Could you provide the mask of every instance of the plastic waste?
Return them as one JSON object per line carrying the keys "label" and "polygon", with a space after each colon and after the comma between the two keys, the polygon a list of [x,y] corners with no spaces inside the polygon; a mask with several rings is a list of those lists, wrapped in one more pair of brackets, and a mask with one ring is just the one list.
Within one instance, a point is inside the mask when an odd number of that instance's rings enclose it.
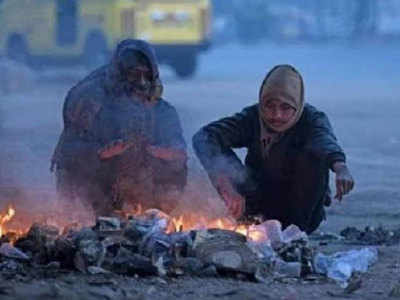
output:
{"label": "plastic waste", "polygon": [[258,258],[265,262],[271,262],[275,260],[277,256],[276,252],[273,250],[269,243],[261,243],[250,241],[248,241],[247,244],[252,251],[256,254]]}
{"label": "plastic waste", "polygon": [[257,230],[264,232],[267,239],[273,249],[275,249],[281,245],[283,244],[282,230],[282,226],[280,222],[276,220],[269,220],[267,221],[266,221],[261,224],[254,226]]}
{"label": "plastic waste", "polygon": [[325,255],[321,253],[317,253],[314,258],[314,270],[318,273],[323,274],[339,283],[344,288],[346,288],[349,280],[354,272],[360,272],[365,273],[371,265],[378,261],[378,252],[377,248],[367,247],[359,250],[353,250],[342,252],[338,252],[332,255]]}
{"label": "plastic waste", "polygon": [[279,221],[275,220],[268,220],[258,225],[252,226],[250,234],[254,231],[260,233],[256,236],[265,238],[258,238],[257,241],[259,243],[269,243],[273,249],[279,248],[283,244],[298,240],[308,240],[308,236],[305,232],[301,231],[299,227],[295,225],[291,225],[286,228],[282,231],[282,225]]}
{"label": "plastic waste", "polygon": [[301,270],[302,266],[300,262],[286,262],[280,259],[276,259],[274,267],[274,271],[282,275],[282,276],[289,277],[300,278],[301,274]]}
{"label": "plastic waste", "polygon": [[282,238],[285,243],[290,243],[291,241],[300,240],[308,240],[308,237],[306,233],[300,230],[301,229],[297,226],[292,224],[293,225],[289,225],[282,233]]}

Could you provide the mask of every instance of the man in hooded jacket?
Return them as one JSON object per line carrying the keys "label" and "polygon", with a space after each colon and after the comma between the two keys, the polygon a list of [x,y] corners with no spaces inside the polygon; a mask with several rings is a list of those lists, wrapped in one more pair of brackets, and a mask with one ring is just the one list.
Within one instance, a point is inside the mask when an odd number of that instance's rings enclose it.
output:
{"label": "man in hooded jacket", "polygon": [[[193,146],[209,177],[234,217],[238,218],[244,215],[260,215],[265,219],[278,219],[285,228],[291,224],[297,225],[303,230],[310,233],[316,229],[325,217],[324,205],[330,204],[329,169],[336,173],[336,198],[340,200],[354,187],[354,181],[347,167],[345,154],[338,144],[327,116],[313,106],[304,103],[304,84],[300,73],[291,65],[278,65],[268,73],[261,87],[259,95],[259,103],[245,108],[242,112],[209,124],[196,133],[193,139]],[[248,150],[244,166],[232,149],[244,147]]]}
{"label": "man in hooded jacket", "polygon": [[82,201],[92,207],[96,215],[109,215],[115,210],[120,210],[125,207],[133,209],[140,204],[143,208],[158,208],[168,211],[174,209],[174,201],[186,184],[187,170],[186,147],[178,115],[174,107],[161,98],[162,88],[154,49],[145,41],[128,39],[119,43],[109,64],[96,70],[70,90],[65,101],[63,111],[64,126],[52,159],[52,170],[56,170],[57,188],[61,196],[71,201]]}

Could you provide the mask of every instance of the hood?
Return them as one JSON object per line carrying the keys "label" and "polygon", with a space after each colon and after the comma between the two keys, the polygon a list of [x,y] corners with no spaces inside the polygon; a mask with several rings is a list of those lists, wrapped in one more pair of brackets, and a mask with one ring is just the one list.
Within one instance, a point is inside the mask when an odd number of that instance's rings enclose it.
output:
{"label": "hood", "polygon": [[161,81],[159,77],[159,73],[158,64],[155,52],[152,46],[148,43],[142,40],[131,39],[127,39],[120,42],[117,46],[112,56],[112,58],[108,68],[107,80],[110,86],[109,87],[114,93],[118,94],[122,94],[122,88],[120,83],[124,80],[121,73],[120,66],[121,55],[123,51],[128,49],[140,52],[147,58],[150,64],[151,69],[152,73],[152,90],[151,101],[157,101],[161,97],[162,91],[162,85]]}
{"label": "hood", "polygon": [[[292,65],[277,65],[267,74],[261,86],[259,96],[259,108],[269,100],[267,99],[278,98],[296,109],[296,113],[294,117],[285,127],[280,129],[280,132],[284,132],[294,126],[300,120],[304,107],[304,85],[302,76]],[[263,117],[263,115],[260,111],[260,117],[265,125],[269,128],[268,123]]]}

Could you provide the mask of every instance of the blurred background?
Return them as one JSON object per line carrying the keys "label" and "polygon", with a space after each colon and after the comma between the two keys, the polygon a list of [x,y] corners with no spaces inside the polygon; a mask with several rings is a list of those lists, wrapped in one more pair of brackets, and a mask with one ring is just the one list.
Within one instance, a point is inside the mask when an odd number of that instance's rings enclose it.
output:
{"label": "blurred background", "polygon": [[[62,107],[65,96],[69,89],[92,70],[108,61],[116,43],[125,38],[144,38],[154,45],[161,65],[161,76],[165,86],[164,97],[176,107],[180,115],[188,145],[191,150],[191,137],[200,127],[213,120],[232,114],[257,101],[258,90],[265,75],[275,64],[292,63],[304,76],[307,101],[328,114],[341,144],[347,152],[349,166],[354,174],[356,190],[340,204],[335,203],[328,211],[328,221],[321,229],[334,230],[348,225],[395,224],[400,216],[400,135],[398,123],[400,119],[400,54],[400,2],[396,0],[213,0],[21,0],[0,0],[0,209],[11,201],[33,209],[38,207],[37,203],[50,203],[54,197],[54,177],[49,171],[50,158],[62,128]],[[192,153],[189,161],[193,170],[201,167]],[[238,150],[242,158],[246,152]]]}
{"label": "blurred background", "polygon": [[294,0],[271,1],[255,0],[234,0],[231,5],[227,5],[226,1],[219,1],[214,1],[215,15],[214,28],[224,41],[235,39],[242,43],[258,42],[267,40],[279,43],[284,42],[319,42],[355,40],[366,40],[398,38],[400,33],[399,17],[400,13],[400,4],[394,0],[377,1],[373,0],[339,0],[335,1],[323,0],[319,1],[311,0],[298,1]]}

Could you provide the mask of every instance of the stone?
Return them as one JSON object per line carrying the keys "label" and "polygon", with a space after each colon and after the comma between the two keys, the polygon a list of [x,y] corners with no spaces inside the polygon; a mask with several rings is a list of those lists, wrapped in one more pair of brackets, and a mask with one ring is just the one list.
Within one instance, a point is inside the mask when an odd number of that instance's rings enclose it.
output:
{"label": "stone", "polygon": [[75,255],[74,260],[75,267],[81,272],[85,272],[89,266],[97,266],[97,267],[101,266],[105,258],[106,250],[102,243],[100,241],[84,240],[79,243],[78,250]]}
{"label": "stone", "polygon": [[243,261],[239,253],[235,251],[227,250],[226,251],[222,250],[214,253],[211,256],[211,261],[216,265],[223,266],[224,268],[235,269],[239,268],[242,265]]}
{"label": "stone", "polygon": [[63,236],[60,236],[59,238],[55,240],[53,250],[53,254],[51,258],[52,260],[59,261],[61,266],[64,268],[73,268],[74,264],[73,259],[77,250],[77,247],[72,239],[68,239]]}
{"label": "stone", "polygon": [[110,272],[100,267],[94,266],[90,266],[87,268],[87,272],[92,275],[103,274],[109,274]]}
{"label": "stone", "polygon": [[218,229],[207,229],[209,230],[204,230],[192,231],[191,233],[193,241],[192,245],[192,249],[196,249],[202,243],[214,240],[214,241],[221,240],[231,241],[232,242],[245,243],[247,240],[246,236],[243,235],[239,233],[234,232],[234,231]]}
{"label": "stone", "polygon": [[257,226],[263,226],[265,229],[266,234],[269,239],[271,245],[273,249],[275,249],[281,246],[284,242],[282,232],[282,226],[280,222],[276,220],[269,220]]}
{"label": "stone", "polygon": [[183,257],[185,258],[180,258],[174,262],[174,268],[178,268],[182,270],[185,274],[196,275],[200,274],[203,272],[206,265],[199,259],[194,257]]}
{"label": "stone", "polygon": [[8,243],[3,243],[0,248],[0,255],[7,258],[10,258],[22,261],[29,261],[30,259],[25,253]]}
{"label": "stone", "polygon": [[145,256],[150,257],[159,256],[165,253],[169,252],[172,246],[172,241],[170,235],[167,234],[163,232],[156,232],[156,233],[149,235],[146,236],[142,241],[139,248],[139,253]]}
{"label": "stone", "polygon": [[96,225],[95,225],[94,229],[101,232],[104,231],[117,231],[121,230],[121,223],[120,219],[112,217],[98,217],[96,221]]}
{"label": "stone", "polygon": [[308,240],[308,237],[306,233],[300,230],[301,229],[297,226],[292,224],[283,230],[282,235],[282,239],[284,243],[289,243],[293,241],[300,240]]}
{"label": "stone", "polygon": [[153,265],[150,259],[144,256],[134,253],[133,253],[126,249],[121,247],[117,255],[114,259],[110,267],[113,272],[120,274],[132,276],[136,274],[141,275],[158,275],[158,271],[157,267]]}
{"label": "stone", "polygon": [[262,264],[262,263],[258,265],[256,271],[254,275],[254,279],[258,282],[267,284],[271,284],[273,281],[273,270],[272,266],[266,264]]}
{"label": "stone", "polygon": [[57,227],[49,225],[37,223],[34,223],[31,227],[26,235],[15,242],[15,246],[31,256],[33,261],[38,264],[46,264],[53,260],[54,256],[54,251],[55,241],[59,236],[59,231]]}
{"label": "stone", "polygon": [[159,230],[156,224],[153,220],[142,219],[138,218],[131,218],[126,225],[123,232],[123,235],[127,238],[134,242],[140,242],[144,237],[145,236],[152,232],[161,232],[163,231]]}
{"label": "stone", "polygon": [[283,276],[288,277],[300,278],[302,266],[300,262],[286,262],[282,260],[279,259],[275,261],[274,267],[274,271]]}
{"label": "stone", "polygon": [[27,234],[27,238],[37,241],[40,241],[44,239],[55,239],[59,234],[60,233],[58,228],[54,226],[44,224],[34,223],[31,227]]}
{"label": "stone", "polygon": [[251,241],[247,242],[247,244],[252,251],[256,254],[258,258],[264,262],[268,262],[272,261],[277,257],[276,253],[268,243],[259,243]]}
{"label": "stone", "polygon": [[2,274],[19,274],[23,272],[24,270],[22,263],[12,259],[7,260],[3,261],[0,264],[0,270]]}
{"label": "stone", "polygon": [[194,242],[194,256],[200,259],[206,264],[214,264],[219,271],[240,272],[250,274],[254,274],[257,265],[259,261],[257,257],[249,247],[247,246],[245,237],[230,231],[214,229],[205,234],[203,233],[200,241],[198,240]]}

